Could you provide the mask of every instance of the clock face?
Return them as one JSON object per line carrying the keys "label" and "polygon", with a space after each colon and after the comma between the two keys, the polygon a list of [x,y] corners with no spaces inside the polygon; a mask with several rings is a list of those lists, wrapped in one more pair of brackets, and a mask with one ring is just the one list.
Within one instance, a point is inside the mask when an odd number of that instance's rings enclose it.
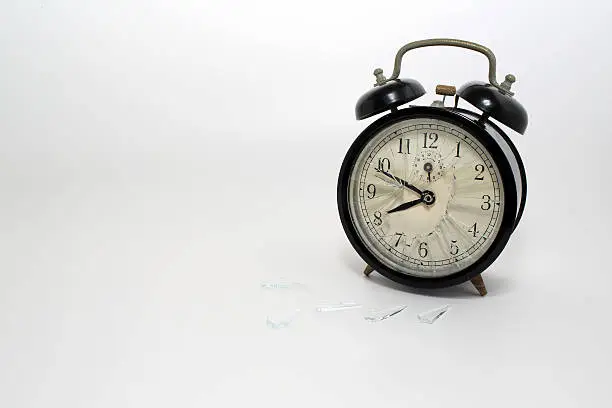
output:
{"label": "clock face", "polygon": [[499,233],[504,211],[504,191],[499,170],[491,155],[477,139],[465,129],[441,118],[417,118],[403,120],[385,128],[374,135],[358,154],[349,176],[348,195],[350,217],[360,240],[379,261],[396,272],[423,278],[432,278],[448,276],[466,269],[484,255]]}

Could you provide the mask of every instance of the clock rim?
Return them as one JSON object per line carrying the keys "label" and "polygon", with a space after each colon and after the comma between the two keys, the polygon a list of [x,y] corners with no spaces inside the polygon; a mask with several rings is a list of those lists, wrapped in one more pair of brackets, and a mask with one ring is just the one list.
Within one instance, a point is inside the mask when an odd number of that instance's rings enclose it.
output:
{"label": "clock rim", "polygon": [[[510,164],[503,151],[492,136],[482,127],[464,116],[442,108],[432,107],[408,107],[388,114],[378,119],[361,132],[352,144],[344,158],[338,178],[337,191],[337,202],[341,223],[350,243],[363,260],[371,267],[382,275],[391,280],[410,287],[427,289],[442,288],[464,283],[478,275],[488,268],[498,257],[507,244],[514,228],[517,211],[517,186]],[[380,262],[362,241],[357,232],[351,217],[349,207],[349,180],[357,158],[359,154],[368,142],[383,129],[404,119],[427,118],[442,119],[464,129],[477,139],[490,154],[492,159],[497,165],[504,190],[505,202],[499,232],[491,245],[484,254],[471,265],[453,274],[441,277],[420,277],[408,275],[394,270]]]}

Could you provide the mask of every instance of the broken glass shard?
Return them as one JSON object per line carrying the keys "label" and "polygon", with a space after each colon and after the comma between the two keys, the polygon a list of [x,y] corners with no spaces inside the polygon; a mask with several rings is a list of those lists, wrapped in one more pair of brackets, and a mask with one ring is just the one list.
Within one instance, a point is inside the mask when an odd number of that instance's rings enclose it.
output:
{"label": "broken glass shard", "polygon": [[407,306],[405,305],[402,305],[393,307],[379,310],[372,310],[368,315],[364,316],[365,320],[373,322],[377,322],[385,320],[403,311]]}
{"label": "broken glass shard", "polygon": [[296,316],[301,312],[297,309],[285,316],[276,316],[274,317],[268,316],[266,320],[266,325],[270,328],[276,329],[280,329],[289,327],[294,320]]}
{"label": "broken glass shard", "polygon": [[419,314],[417,316],[420,322],[430,324],[434,323],[437,320],[448,311],[452,307],[449,305],[445,305]]}
{"label": "broken glass shard", "polygon": [[278,280],[270,281],[265,281],[261,282],[261,288],[268,289],[289,289],[303,287],[301,283],[280,279]]}
{"label": "broken glass shard", "polygon": [[363,306],[355,302],[340,302],[342,303],[320,305],[316,307],[316,311],[321,312],[327,312],[347,310],[360,308]]}

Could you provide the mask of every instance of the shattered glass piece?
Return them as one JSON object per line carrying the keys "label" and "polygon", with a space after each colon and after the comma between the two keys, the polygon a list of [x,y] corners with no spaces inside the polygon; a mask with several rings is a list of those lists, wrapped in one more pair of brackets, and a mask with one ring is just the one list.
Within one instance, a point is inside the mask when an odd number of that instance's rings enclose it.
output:
{"label": "shattered glass piece", "polygon": [[418,314],[417,316],[420,322],[430,324],[434,323],[437,320],[449,310],[451,309],[451,305],[446,305]]}
{"label": "shattered glass piece", "polygon": [[346,310],[361,308],[362,306],[361,304],[354,302],[340,302],[342,303],[320,305],[316,307],[316,311],[321,312],[328,312]]}
{"label": "shattered glass piece", "polygon": [[292,313],[286,316],[280,317],[272,317],[268,316],[266,320],[266,324],[269,328],[276,329],[281,329],[289,327],[301,310],[297,309]]}
{"label": "shattered glass piece", "polygon": [[371,310],[369,315],[363,316],[365,320],[373,322],[377,322],[385,320],[403,311],[408,305],[401,305],[393,307],[379,310]]}
{"label": "shattered glass piece", "polygon": [[284,279],[278,279],[280,280],[268,281],[261,281],[260,287],[266,289],[286,289],[299,288],[305,286],[298,282],[289,281]]}

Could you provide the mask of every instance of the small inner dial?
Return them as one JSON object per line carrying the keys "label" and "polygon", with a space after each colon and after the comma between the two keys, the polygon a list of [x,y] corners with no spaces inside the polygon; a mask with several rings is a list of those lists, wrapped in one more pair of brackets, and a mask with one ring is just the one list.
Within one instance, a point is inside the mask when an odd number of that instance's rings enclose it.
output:
{"label": "small inner dial", "polygon": [[423,151],[419,153],[415,159],[414,165],[419,181],[426,183],[430,183],[440,179],[443,173],[444,167],[441,154],[436,151],[431,151],[432,149],[429,151]]}
{"label": "small inner dial", "polygon": [[349,188],[349,209],[353,223],[360,239],[378,260],[395,271],[418,277],[440,277],[450,275],[466,268],[480,258],[490,246],[499,232],[504,205],[504,192],[497,165],[478,140],[464,129],[443,119],[425,118],[414,118],[404,120],[386,128],[373,136],[358,155],[350,175]]}

